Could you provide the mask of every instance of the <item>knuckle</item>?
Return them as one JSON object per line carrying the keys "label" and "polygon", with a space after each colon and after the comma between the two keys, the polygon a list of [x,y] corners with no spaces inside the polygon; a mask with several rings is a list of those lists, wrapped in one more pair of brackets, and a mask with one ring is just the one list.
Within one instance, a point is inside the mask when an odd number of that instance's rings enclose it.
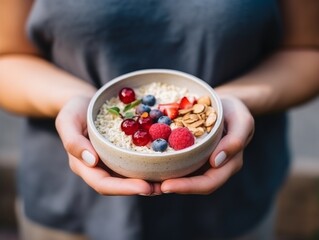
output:
{"label": "knuckle", "polygon": [[74,156],[78,157],[78,147],[77,142],[79,142],[75,139],[64,139],[63,144],[64,147],[66,151]]}
{"label": "knuckle", "polygon": [[75,141],[74,141],[71,139],[66,139],[68,140],[64,140],[63,143],[64,148],[68,151],[67,152],[71,153],[73,156],[76,149],[76,145]]}
{"label": "knuckle", "polygon": [[233,136],[231,139],[231,144],[235,150],[236,149],[238,151],[244,149],[245,145],[245,142],[241,139],[239,137]]}

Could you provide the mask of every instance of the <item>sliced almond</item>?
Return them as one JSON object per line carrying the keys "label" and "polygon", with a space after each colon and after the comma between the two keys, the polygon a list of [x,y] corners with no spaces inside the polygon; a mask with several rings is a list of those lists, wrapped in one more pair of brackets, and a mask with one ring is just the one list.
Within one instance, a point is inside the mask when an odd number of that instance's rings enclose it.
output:
{"label": "sliced almond", "polygon": [[182,121],[182,117],[178,117],[173,120],[175,122],[181,122]]}
{"label": "sliced almond", "polygon": [[202,104],[209,106],[211,105],[211,100],[209,96],[203,96],[199,98],[198,97],[197,103]]}
{"label": "sliced almond", "polygon": [[180,127],[184,127],[184,125],[182,121],[180,122],[174,122],[175,126]]}
{"label": "sliced almond", "polygon": [[199,120],[189,125],[189,127],[194,128],[196,128],[200,126],[206,122],[203,120]]}
{"label": "sliced almond", "polygon": [[180,109],[179,112],[180,115],[184,115],[188,113],[193,111],[193,109],[191,108],[187,108],[189,109]]}
{"label": "sliced almond", "polygon": [[187,124],[191,124],[197,121],[199,119],[195,119],[189,118],[190,119],[182,120],[182,122]]}
{"label": "sliced almond", "polygon": [[210,127],[206,127],[206,131],[209,133],[212,129],[212,126],[208,126]]}
{"label": "sliced almond", "polygon": [[189,115],[190,117],[191,113],[189,113],[185,114],[183,117],[182,115],[182,120],[186,120],[190,118]]}
{"label": "sliced almond", "polygon": [[215,112],[215,109],[213,108],[214,107],[208,106],[205,111],[206,116],[208,116],[210,113]]}
{"label": "sliced almond", "polygon": [[206,120],[205,125],[207,127],[211,126],[216,122],[217,116],[215,113],[211,113],[211,115],[210,113]]}
{"label": "sliced almond", "polygon": [[206,120],[207,116],[206,117],[206,113],[203,113],[199,114],[199,115],[201,119]]}
{"label": "sliced almond", "polygon": [[195,137],[199,137],[202,136],[205,132],[204,128],[200,127],[196,128],[196,131],[194,133]]}
{"label": "sliced almond", "polygon": [[183,117],[179,117],[175,119],[174,120],[174,124],[179,127],[183,127],[185,125],[181,122],[183,121],[182,118]]}
{"label": "sliced almond", "polygon": [[197,120],[199,119],[198,114],[190,114],[189,117],[190,119]]}
{"label": "sliced almond", "polygon": [[200,113],[204,112],[205,108],[205,105],[201,104],[195,104],[193,107],[193,113]]}

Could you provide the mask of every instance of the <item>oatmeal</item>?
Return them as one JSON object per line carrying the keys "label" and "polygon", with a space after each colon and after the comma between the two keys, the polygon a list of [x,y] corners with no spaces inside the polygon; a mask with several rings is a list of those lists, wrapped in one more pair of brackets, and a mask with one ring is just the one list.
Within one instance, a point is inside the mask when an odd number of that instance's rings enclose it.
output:
{"label": "oatmeal", "polygon": [[[124,88],[120,91],[118,97],[114,97],[106,101],[102,106],[95,120],[95,126],[100,133],[113,144],[119,147],[134,151],[149,153],[160,152],[169,152],[185,148],[192,145],[210,131],[216,120],[216,112],[211,106],[210,98],[206,96],[194,96],[189,93],[188,89],[157,82],[156,82],[134,89]],[[182,139],[176,139],[176,136],[182,136]],[[178,148],[172,148],[172,146],[178,146]]]}

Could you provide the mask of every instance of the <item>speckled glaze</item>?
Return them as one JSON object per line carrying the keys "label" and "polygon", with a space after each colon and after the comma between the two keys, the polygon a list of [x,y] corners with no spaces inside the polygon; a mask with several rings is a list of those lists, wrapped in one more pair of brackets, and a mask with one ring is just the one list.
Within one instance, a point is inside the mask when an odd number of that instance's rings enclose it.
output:
{"label": "speckled glaze", "polygon": [[[203,81],[191,75],[173,70],[155,69],[137,71],[120,76],[114,79],[99,89],[93,97],[89,105],[87,115],[87,121],[89,137],[92,144],[104,164],[117,173],[126,177],[143,179],[151,181],[161,181],[166,179],[184,176],[193,172],[205,164],[221,138],[223,130],[223,112],[221,102],[217,95],[211,87]],[[207,95],[211,97],[213,106],[216,110],[218,115],[216,123],[211,132],[200,141],[192,146],[188,148],[174,152],[154,153],[143,153],[129,150],[118,147],[111,143],[99,133],[95,127],[94,122],[100,108],[106,100],[116,96],[122,87],[138,88],[151,82],[161,82],[189,89],[190,92],[199,96]]]}

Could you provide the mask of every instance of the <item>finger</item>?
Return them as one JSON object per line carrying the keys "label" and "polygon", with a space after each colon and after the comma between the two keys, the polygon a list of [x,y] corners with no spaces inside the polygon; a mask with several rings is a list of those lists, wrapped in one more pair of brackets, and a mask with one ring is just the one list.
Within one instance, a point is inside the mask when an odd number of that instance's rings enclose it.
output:
{"label": "finger", "polygon": [[161,188],[161,184],[159,183],[152,183],[153,185],[153,193],[150,195],[154,196],[157,195],[161,195],[162,193]]}
{"label": "finger", "polygon": [[81,159],[89,166],[95,166],[97,163],[99,158],[93,147],[87,137],[86,115],[86,111],[89,100],[87,99],[76,99],[76,100],[69,102],[60,112],[56,119],[56,127],[65,148],[67,152],[79,159]]}
{"label": "finger", "polygon": [[225,134],[214,151],[210,158],[210,162],[213,167],[219,167],[226,163],[230,159],[235,155],[244,149],[251,139],[253,135],[254,129],[254,120],[246,107],[241,102],[234,99],[228,99],[223,101],[223,105],[225,110],[224,113],[225,130]]}
{"label": "finger", "polygon": [[161,189],[163,193],[193,194],[199,194],[206,195],[211,193],[218,189],[221,186],[234,174],[242,167],[242,152],[240,152],[230,161],[225,164],[222,168],[211,168],[202,175],[191,177],[172,179],[167,180],[162,183]]}
{"label": "finger", "polygon": [[154,187],[150,184],[143,180],[137,179],[124,178],[116,177],[112,177],[108,172],[101,168],[97,167],[94,168],[88,167],[80,161],[72,156],[69,157],[70,164],[71,170],[78,175],[90,186],[101,195],[134,195],[138,194],[147,196],[148,195],[152,195],[154,192]]}

